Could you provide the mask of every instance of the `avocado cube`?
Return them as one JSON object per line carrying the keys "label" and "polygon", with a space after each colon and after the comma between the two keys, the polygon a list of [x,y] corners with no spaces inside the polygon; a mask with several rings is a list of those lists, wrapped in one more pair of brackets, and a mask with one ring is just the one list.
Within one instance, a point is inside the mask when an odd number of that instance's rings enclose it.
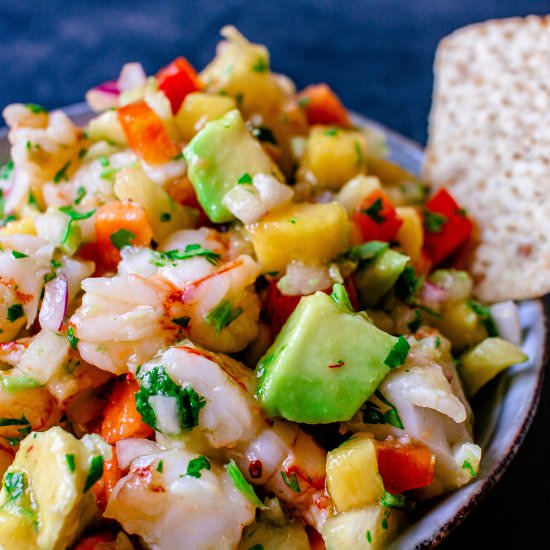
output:
{"label": "avocado cube", "polygon": [[224,197],[238,182],[245,173],[252,177],[258,173],[273,174],[274,169],[271,161],[258,142],[249,132],[238,110],[233,109],[220,118],[209,122],[192,140],[184,150],[184,157],[188,164],[188,176],[195,189],[199,202],[210,219],[216,223],[230,222],[235,219],[233,215],[223,204]]}
{"label": "avocado cube", "polygon": [[336,303],[333,297],[318,292],[310,296],[303,297],[270,348],[257,366],[258,385],[256,395],[268,416],[280,416],[293,421],[308,423],[328,423],[349,420],[374,392],[389,370],[384,361],[398,339],[378,329],[363,313],[356,313]]}

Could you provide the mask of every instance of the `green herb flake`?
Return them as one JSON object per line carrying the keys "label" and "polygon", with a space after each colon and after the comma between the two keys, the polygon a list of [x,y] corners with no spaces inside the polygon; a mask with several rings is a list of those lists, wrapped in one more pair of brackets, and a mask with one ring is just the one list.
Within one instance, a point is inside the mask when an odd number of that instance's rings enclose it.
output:
{"label": "green herb flake", "polygon": [[190,321],[190,317],[186,316],[182,316],[182,317],[172,319],[172,322],[181,327],[185,329],[188,328],[189,323]]}
{"label": "green herb flake", "polygon": [[28,110],[35,114],[43,113],[47,113],[47,110],[43,107],[37,104],[32,103],[28,103],[24,105]]}
{"label": "green herb flake", "polygon": [[29,425],[29,422],[24,415],[19,419],[15,418],[5,418],[7,417],[0,418],[0,427],[13,426],[25,426]]}
{"label": "green herb flake", "polygon": [[277,141],[271,129],[264,127],[254,127],[252,130],[252,134],[260,141],[266,143],[270,143],[277,146]]}
{"label": "green herb flake", "polygon": [[336,136],[338,133],[338,129],[336,128],[328,128],[328,129],[324,131],[324,135],[331,136]]}
{"label": "green herb flake", "polygon": [[78,158],[81,159],[82,159],[86,156],[87,152],[87,150],[86,148],[82,148],[79,152],[78,154]]}
{"label": "green herb flake", "polygon": [[76,469],[75,460],[75,455],[71,453],[69,454],[65,454],[66,463],[68,468],[71,473],[74,473]]}
{"label": "green herb flake", "polygon": [[175,383],[168,375],[163,366],[157,366],[142,374],[139,371],[137,377],[140,384],[140,389],[136,394],[136,407],[144,422],[155,430],[159,429],[154,411],[149,402],[149,397],[160,395],[174,397],[177,403],[176,407],[179,425],[181,430],[190,430],[198,425],[199,413],[206,403],[206,400],[200,395],[189,385],[182,387]]}
{"label": "green herb flake", "polygon": [[11,304],[7,309],[7,318],[10,322],[14,322],[18,319],[22,317],[23,317],[24,313],[23,310],[23,306],[20,304]]}
{"label": "green herb flake", "polygon": [[238,184],[245,185],[252,185],[253,181],[253,180],[252,176],[248,173],[244,173],[237,181]]}
{"label": "green herb flake", "polygon": [[422,323],[422,317],[418,309],[416,309],[415,312],[415,316],[413,320],[408,323],[408,328],[411,333],[415,333],[420,327]]}
{"label": "green herb flake", "polygon": [[367,530],[366,533],[366,539],[369,544],[373,543],[372,542],[372,535],[370,530]]}
{"label": "green herb flake", "polygon": [[267,61],[264,56],[259,56],[255,62],[251,67],[254,72],[262,73],[267,71],[269,67]]}
{"label": "green herb flake", "polygon": [[201,456],[191,459],[188,464],[187,468],[186,475],[197,478],[201,478],[201,470],[210,470],[211,468],[210,463],[206,457],[201,455]]}
{"label": "green herb flake", "polygon": [[53,183],[58,183],[63,180],[67,181],[68,180],[67,171],[71,163],[70,161],[67,161],[55,174],[53,178]]}
{"label": "green herb flake", "polygon": [[106,155],[102,155],[98,157],[99,162],[102,167],[108,167],[110,164],[110,162]]}
{"label": "green herb flake", "polygon": [[198,257],[204,257],[211,265],[217,265],[221,257],[219,254],[209,249],[205,249],[199,244],[190,244],[185,247],[184,251],[178,250],[173,250],[162,252],[156,252],[156,257],[150,262],[154,265],[161,267],[165,266],[169,263],[179,260],[183,260]]}
{"label": "green herb flake", "polygon": [[160,460],[157,465],[156,471],[163,474],[164,462],[163,460]]}
{"label": "green herb flake", "polygon": [[162,212],[160,216],[160,221],[164,223],[169,222],[170,222],[172,217],[170,213],[166,212]]}
{"label": "green herb flake", "polygon": [[369,261],[374,259],[381,253],[389,248],[389,243],[380,241],[369,241],[359,245],[353,246],[342,255],[347,259],[361,262],[364,261]]}
{"label": "green herb flake", "polygon": [[341,283],[335,283],[333,287],[330,297],[337,306],[349,313],[355,312],[349,298],[346,288]]}
{"label": "green herb flake", "polygon": [[104,459],[102,455],[97,455],[92,458],[90,465],[90,468],[85,482],[83,492],[85,493],[100,479],[103,474],[104,463]]}
{"label": "green herb flake", "polygon": [[290,223],[294,225],[297,223],[297,222],[296,218],[292,218],[288,220],[289,222]]}
{"label": "green herb flake", "polygon": [[414,508],[416,503],[409,498],[403,495],[399,494],[393,494],[385,491],[383,495],[380,500],[380,504],[387,508],[401,509],[399,510],[412,511]]}
{"label": "green herb flake", "polygon": [[9,162],[4,165],[0,168],[0,179],[3,180],[8,180],[10,177],[14,169],[14,163],[11,159]]}
{"label": "green herb flake", "polygon": [[467,300],[467,305],[478,317],[481,323],[485,328],[487,332],[490,337],[495,337],[499,336],[498,330],[491,314],[490,308],[474,300]]}
{"label": "green herb flake", "polygon": [[375,395],[379,400],[389,408],[384,412],[382,412],[377,404],[368,400],[363,411],[363,421],[368,424],[388,424],[400,429],[405,429],[396,408],[379,390],[376,390]]}
{"label": "green herb flake", "polygon": [[7,494],[9,501],[13,501],[18,499],[23,496],[26,484],[26,477],[25,473],[21,472],[9,472],[5,474],[3,484]]}
{"label": "green herb flake", "polygon": [[75,336],[74,331],[74,327],[70,324],[67,330],[67,338],[69,342],[70,346],[74,351],[75,349],[76,351],[79,340],[79,338]]}
{"label": "green herb flake", "polygon": [[435,346],[438,350],[440,348],[441,344],[441,340],[440,336],[436,336],[435,341]]}
{"label": "green herb flake", "polygon": [[380,213],[383,209],[383,203],[381,198],[379,197],[367,208],[361,210],[362,213],[370,217],[375,223],[380,224],[384,223],[387,218]]}
{"label": "green herb flake", "polygon": [[39,207],[38,203],[34,194],[31,189],[30,193],[29,191],[28,205],[36,208],[39,209]]}
{"label": "green herb flake", "polygon": [[439,213],[433,212],[427,209],[424,214],[424,220],[426,228],[429,233],[440,233],[448,219],[447,217]]}
{"label": "green herb flake", "polygon": [[77,187],[77,192],[76,197],[74,201],[75,204],[79,205],[87,193],[86,189],[82,186]]}
{"label": "green herb flake", "polygon": [[406,360],[408,353],[410,349],[410,345],[404,336],[400,335],[396,343],[393,347],[384,361],[384,363],[392,369],[404,364]]}
{"label": "green herb flake", "polygon": [[381,522],[381,526],[383,530],[387,530],[388,528],[388,523],[387,518],[383,518]]}
{"label": "green herb flake", "polygon": [[300,493],[301,492],[297,476],[297,475],[294,471],[289,477],[286,472],[282,471],[281,472],[281,476],[285,484],[296,493]]}
{"label": "green herb flake", "polygon": [[136,236],[133,232],[127,229],[122,228],[111,234],[110,239],[111,243],[119,250],[120,250],[126,246],[131,246],[133,241],[135,240]]}
{"label": "green herb flake", "polygon": [[101,179],[104,179],[108,181],[114,181],[116,174],[121,170],[118,168],[111,167],[104,170],[99,174]]}
{"label": "green herb flake", "polygon": [[462,469],[463,469],[467,470],[470,474],[472,478],[477,478],[477,474],[474,469],[470,461],[465,459],[462,465]]}
{"label": "green herb flake", "polygon": [[51,267],[55,269],[56,268],[60,268],[63,266],[62,262],[57,261],[53,259],[50,262]]}
{"label": "green herb flake", "polygon": [[243,311],[242,307],[233,308],[232,303],[228,300],[223,300],[219,304],[206,315],[205,320],[207,323],[214,326],[217,333],[221,332],[225,328],[237,319],[241,315]]}
{"label": "green herb flake", "polygon": [[256,544],[249,548],[249,550],[264,550],[264,546],[261,544]]}
{"label": "green herb flake", "polygon": [[16,250],[12,250],[11,252],[13,257],[16,259],[27,258],[28,256],[28,255],[23,253]]}
{"label": "green herb flake", "polygon": [[233,458],[229,463],[224,466],[225,469],[235,486],[247,499],[253,505],[261,509],[266,509],[256,494],[253,487],[245,478],[237,466]]}
{"label": "green herb flake", "polygon": [[83,213],[76,211],[72,205],[67,206],[63,206],[58,209],[69,217],[71,222],[74,221],[78,221],[87,219],[94,215],[96,211],[95,209],[87,212]]}

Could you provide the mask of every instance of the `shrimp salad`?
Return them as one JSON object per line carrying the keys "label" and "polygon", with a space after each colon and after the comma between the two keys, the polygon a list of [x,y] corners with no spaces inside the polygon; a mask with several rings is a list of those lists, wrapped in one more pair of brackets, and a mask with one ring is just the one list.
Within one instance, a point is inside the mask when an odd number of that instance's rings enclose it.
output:
{"label": "shrimp salad", "polygon": [[214,60],[199,74],[184,57],[148,77],[139,63],[125,64],[118,79],[90,90],[86,98],[95,116],[79,129],[63,111],[48,112],[36,104],[12,104],[4,109],[12,158],[1,168],[0,291],[0,548],[4,550],[117,549],[193,550],[384,549],[402,528],[422,513],[422,502],[462,487],[477,476],[482,455],[473,437],[473,418],[469,399],[502,370],[525,360],[515,303],[484,305],[472,298],[472,280],[464,269],[473,240],[474,222],[444,188],[433,195],[420,179],[388,160],[383,135],[355,124],[335,93],[325,84],[312,85],[298,93],[288,77],[271,72],[267,48],[247,41],[235,28],[226,27]]}

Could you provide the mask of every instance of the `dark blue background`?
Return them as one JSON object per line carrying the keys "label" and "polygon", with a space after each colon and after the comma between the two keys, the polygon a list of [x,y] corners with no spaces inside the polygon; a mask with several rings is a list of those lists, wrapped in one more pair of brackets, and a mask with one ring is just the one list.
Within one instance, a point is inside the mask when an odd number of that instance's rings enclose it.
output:
{"label": "dark blue background", "polygon": [[[108,1],[42,1],[0,0],[0,107],[14,101],[40,103],[49,108],[81,101],[85,91],[96,83],[115,77],[124,61],[139,60],[150,73],[182,53],[201,69],[213,56],[219,28],[232,22],[252,40],[265,43],[271,51],[273,69],[288,74],[301,87],[310,82],[326,81],[339,93],[348,107],[365,114],[421,142],[426,140],[426,120],[431,100],[433,57],[438,40],[454,29],[469,23],[490,18],[550,12],[550,2],[517,0],[434,0],[430,1],[290,0],[253,1],[221,0],[148,2],[124,0]],[[536,539],[535,548],[550,547],[547,523],[550,512],[550,393],[547,389],[541,408],[523,448],[502,481],[487,499],[442,547],[446,549],[482,546],[481,542],[499,548],[512,548]]]}

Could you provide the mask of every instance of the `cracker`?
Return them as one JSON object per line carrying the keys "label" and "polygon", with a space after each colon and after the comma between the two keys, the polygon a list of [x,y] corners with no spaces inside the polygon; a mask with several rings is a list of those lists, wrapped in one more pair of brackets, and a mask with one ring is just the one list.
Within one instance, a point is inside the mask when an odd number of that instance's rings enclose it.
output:
{"label": "cracker", "polygon": [[468,211],[479,226],[480,243],[474,253],[471,268],[475,283],[475,293],[480,299],[491,302],[509,299],[528,299],[550,292],[550,17],[529,16],[475,24],[456,31],[441,42],[436,53],[434,95],[429,128],[429,139],[423,173],[435,188],[445,186]]}

